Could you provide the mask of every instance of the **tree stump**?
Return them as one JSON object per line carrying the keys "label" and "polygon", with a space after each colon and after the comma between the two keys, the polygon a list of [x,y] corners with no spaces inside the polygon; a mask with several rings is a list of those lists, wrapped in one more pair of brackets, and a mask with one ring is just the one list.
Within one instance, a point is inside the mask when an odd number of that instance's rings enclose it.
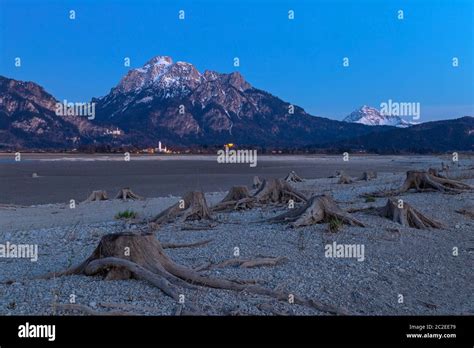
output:
{"label": "tree stump", "polygon": [[172,222],[178,219],[182,221],[199,220],[213,220],[204,195],[202,192],[197,191],[193,191],[187,193],[179,202],[171,206],[160,213],[150,221],[159,224]]}
{"label": "tree stump", "polygon": [[84,202],[85,204],[86,202],[99,201],[108,200],[107,193],[106,191],[102,190],[94,190],[90,195]]}
{"label": "tree stump", "polygon": [[388,218],[404,226],[420,229],[439,228],[443,227],[441,223],[437,221],[427,217],[418,211],[409,204],[405,202],[400,203],[395,199],[388,199],[385,206],[377,209],[376,211],[380,216]]}
{"label": "tree stump", "polygon": [[284,180],[287,182],[303,182],[303,179],[297,175],[295,171],[290,171],[288,175],[286,176]]}
{"label": "tree stump", "polygon": [[227,195],[224,197],[222,201],[210,209],[213,211],[236,210],[247,209],[253,208],[255,200],[250,194],[246,186],[233,186],[229,191]]}
{"label": "tree stump", "polygon": [[427,172],[423,171],[408,171],[406,179],[399,192],[406,192],[411,189],[414,189],[418,192],[431,191],[438,191],[446,193],[460,193],[472,189],[472,187],[464,183],[457,181],[435,176]]}
{"label": "tree stump", "polygon": [[289,200],[293,200],[295,202],[306,202],[307,198],[301,193],[295,190],[290,184],[283,180],[279,179],[272,179],[268,180],[264,180],[262,184],[253,197],[255,198],[258,203],[268,204],[269,203],[282,203],[286,204]]}
{"label": "tree stump", "polygon": [[342,176],[343,174],[344,176],[344,171],[340,170],[336,170],[334,174],[327,177],[330,178],[338,178]]}
{"label": "tree stump", "polygon": [[136,194],[129,188],[122,188],[117,194],[115,197],[115,199],[120,199],[125,200],[129,199],[134,200],[143,200],[143,197],[140,196]]}
{"label": "tree stump", "polygon": [[299,227],[306,226],[322,222],[329,222],[333,219],[337,219],[343,223],[356,226],[365,227],[363,223],[353,218],[347,213],[342,210],[334,201],[332,197],[328,195],[319,195],[311,197],[305,205],[299,208],[296,208],[268,220],[268,221],[280,223],[289,222],[292,227]]}
{"label": "tree stump", "polygon": [[425,171],[407,171],[406,176],[406,180],[400,189],[396,190],[381,191],[365,194],[362,196],[384,197],[397,195],[413,189],[417,192],[429,192],[438,191],[438,192],[454,194],[465,192],[474,189],[471,186],[462,182],[433,175]]}
{"label": "tree stump", "polygon": [[[182,293],[181,288],[198,289],[198,286],[252,293],[271,297],[283,301],[288,301],[290,293],[281,291],[276,291],[255,285],[249,285],[246,281],[221,279],[205,276],[190,268],[175,263],[165,252],[161,244],[152,234],[146,233],[123,232],[121,233],[104,235],[93,253],[85,261],[78,265],[59,273],[50,273],[40,278],[48,279],[61,276],[82,274],[87,276],[102,275],[106,280],[141,279],[159,288],[166,294],[178,302]],[[323,311],[336,314],[348,314],[346,310],[315,301],[294,296],[294,303],[305,305]],[[186,306],[192,307],[193,311],[199,311],[191,305],[191,301],[186,301]]]}
{"label": "tree stump", "polygon": [[373,171],[364,171],[363,174],[356,180],[368,181],[377,178],[377,173]]}
{"label": "tree stump", "polygon": [[257,176],[254,176],[253,181],[253,189],[259,189],[261,187],[262,183],[261,179]]}

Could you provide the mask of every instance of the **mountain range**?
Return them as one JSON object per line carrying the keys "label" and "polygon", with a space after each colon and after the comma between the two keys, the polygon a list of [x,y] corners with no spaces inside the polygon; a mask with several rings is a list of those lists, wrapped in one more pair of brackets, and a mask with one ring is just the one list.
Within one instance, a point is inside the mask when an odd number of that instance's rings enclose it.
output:
{"label": "mountain range", "polygon": [[404,124],[403,120],[387,119],[375,109],[365,106],[348,116],[343,122],[310,115],[302,108],[284,101],[269,93],[254,87],[238,72],[226,74],[207,70],[201,73],[190,63],[173,61],[170,57],[156,56],[140,68],[130,70],[107,95],[93,99],[95,115],[89,119],[83,116],[61,116],[57,114],[58,100],[35,83],[19,81],[0,76],[0,150],[38,149],[53,150],[69,150],[83,146],[134,147],[156,147],[159,140],[170,146],[219,146],[231,142],[243,146],[253,146],[271,148],[296,148],[311,147],[322,148],[347,147],[374,151],[392,149],[406,149],[409,142],[410,151],[431,147],[431,151],[473,150],[474,118],[470,117],[454,120],[434,122],[417,125]]}

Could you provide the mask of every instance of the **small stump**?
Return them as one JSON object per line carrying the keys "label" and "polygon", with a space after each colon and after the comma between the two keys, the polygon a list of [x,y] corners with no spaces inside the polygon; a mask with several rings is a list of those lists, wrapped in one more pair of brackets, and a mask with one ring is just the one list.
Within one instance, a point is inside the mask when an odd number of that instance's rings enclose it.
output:
{"label": "small stump", "polygon": [[106,191],[102,190],[94,190],[90,195],[84,202],[84,203],[88,202],[97,201],[101,201],[108,200],[107,193]]}
{"label": "small stump", "polygon": [[349,184],[353,183],[353,182],[352,178],[346,175],[347,174],[342,174],[339,179],[338,182],[338,184]]}
{"label": "small stump", "polygon": [[115,197],[115,199],[120,199],[125,200],[129,199],[134,200],[143,200],[143,197],[140,196],[136,194],[129,188],[122,188],[117,194]]}
{"label": "small stump", "polygon": [[373,179],[377,178],[377,173],[373,171],[366,171],[357,179],[360,180],[365,181],[369,181]]}

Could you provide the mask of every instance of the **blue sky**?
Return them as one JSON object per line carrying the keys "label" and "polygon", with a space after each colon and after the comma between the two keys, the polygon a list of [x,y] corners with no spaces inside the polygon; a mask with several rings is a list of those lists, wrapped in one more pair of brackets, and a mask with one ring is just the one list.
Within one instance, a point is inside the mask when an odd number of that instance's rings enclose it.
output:
{"label": "blue sky", "polygon": [[[361,105],[366,104],[377,107],[387,100],[421,103],[421,121],[474,115],[474,0],[410,0],[406,1],[384,0],[289,0],[285,1],[271,0],[176,0],[172,1],[146,0],[80,0],[57,1],[45,0],[0,0],[0,75],[38,83],[57,98],[72,101],[87,101],[91,98],[107,94],[130,68],[123,67],[123,57],[131,57],[131,68],[139,67],[155,55],[169,55],[174,59],[193,63],[201,72],[207,69],[222,72],[240,71],[252,85],[302,107],[311,114],[340,119]],[[178,12],[181,8],[187,14],[184,21],[178,20]],[[342,67],[343,56],[351,59],[349,68]],[[22,58],[21,68],[14,67],[14,57]],[[76,20],[70,20],[68,16],[71,9],[76,11]],[[289,9],[295,10],[295,20],[288,20]],[[459,67],[453,68],[452,57],[459,57]],[[241,66],[233,67],[233,57],[239,57]],[[404,20],[396,19],[399,9],[404,10]]]}

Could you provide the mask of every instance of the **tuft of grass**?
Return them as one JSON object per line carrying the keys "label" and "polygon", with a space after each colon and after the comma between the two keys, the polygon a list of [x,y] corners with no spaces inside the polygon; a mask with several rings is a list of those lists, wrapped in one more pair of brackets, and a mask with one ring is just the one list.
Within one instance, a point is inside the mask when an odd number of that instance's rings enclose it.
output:
{"label": "tuft of grass", "polygon": [[365,201],[366,203],[370,202],[374,202],[376,201],[375,197],[371,196],[367,196],[369,197],[366,197]]}
{"label": "tuft of grass", "polygon": [[132,219],[136,218],[138,214],[135,212],[131,210],[127,210],[120,212],[115,215],[115,218],[118,219]]}
{"label": "tuft of grass", "polygon": [[343,225],[343,221],[337,218],[331,218],[329,221],[329,231],[333,233],[335,233],[342,229]]}

